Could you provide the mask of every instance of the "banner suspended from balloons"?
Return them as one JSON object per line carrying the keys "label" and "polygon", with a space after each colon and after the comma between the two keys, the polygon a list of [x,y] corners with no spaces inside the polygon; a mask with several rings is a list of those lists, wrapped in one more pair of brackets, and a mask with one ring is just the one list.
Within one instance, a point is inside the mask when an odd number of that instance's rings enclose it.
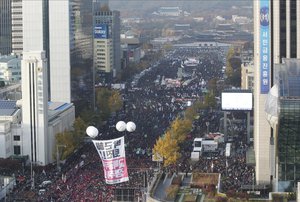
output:
{"label": "banner suspended from balloons", "polygon": [[124,182],[129,180],[128,175],[127,166],[126,162],[125,151],[124,136],[122,137],[110,140],[93,140],[93,142],[102,161],[106,183],[109,184],[114,184]]}

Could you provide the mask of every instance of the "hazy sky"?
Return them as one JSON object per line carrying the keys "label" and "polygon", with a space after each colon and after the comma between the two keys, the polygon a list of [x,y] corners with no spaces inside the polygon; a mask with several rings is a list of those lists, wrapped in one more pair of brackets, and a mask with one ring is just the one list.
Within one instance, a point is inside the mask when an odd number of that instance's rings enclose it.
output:
{"label": "hazy sky", "polygon": [[139,10],[143,9],[147,10],[153,8],[161,6],[179,6],[183,8],[184,9],[199,9],[218,8],[222,8],[226,9],[226,8],[234,6],[234,5],[239,6],[243,5],[247,6],[251,6],[253,1],[254,0],[185,0],[181,1],[167,0],[109,0],[111,8],[114,9],[124,10],[129,9],[139,9]]}

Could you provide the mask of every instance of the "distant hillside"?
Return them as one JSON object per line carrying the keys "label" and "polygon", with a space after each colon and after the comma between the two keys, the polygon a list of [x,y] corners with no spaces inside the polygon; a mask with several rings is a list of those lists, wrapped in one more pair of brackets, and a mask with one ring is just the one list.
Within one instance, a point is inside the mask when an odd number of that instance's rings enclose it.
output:
{"label": "distant hillside", "polygon": [[210,9],[215,10],[225,10],[233,7],[234,6],[240,7],[241,6],[252,6],[253,2],[253,0],[184,0],[180,1],[168,0],[110,0],[109,2],[111,8],[114,9],[126,12],[135,10],[136,12],[137,13],[148,12],[152,10],[156,10],[158,7],[163,6],[178,6],[182,8],[184,10],[186,10],[190,12],[210,10]]}

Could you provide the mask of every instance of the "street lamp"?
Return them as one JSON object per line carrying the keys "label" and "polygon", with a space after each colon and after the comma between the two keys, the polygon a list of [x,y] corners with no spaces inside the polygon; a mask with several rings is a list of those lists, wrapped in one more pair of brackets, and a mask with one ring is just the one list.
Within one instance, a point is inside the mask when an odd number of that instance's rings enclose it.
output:
{"label": "street lamp", "polygon": [[57,170],[60,171],[59,158],[59,147],[67,148],[66,147],[66,145],[58,145],[60,144],[56,145],[56,155],[57,159],[56,157],[57,161]]}
{"label": "street lamp", "polygon": [[210,123],[208,121],[205,123],[207,127],[207,135],[209,132],[209,127]]}

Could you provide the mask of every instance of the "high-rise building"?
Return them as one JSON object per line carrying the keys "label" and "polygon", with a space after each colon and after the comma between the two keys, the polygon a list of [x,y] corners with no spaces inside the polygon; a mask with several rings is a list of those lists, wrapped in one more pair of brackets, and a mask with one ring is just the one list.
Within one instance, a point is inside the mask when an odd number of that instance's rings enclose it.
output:
{"label": "high-rise building", "polygon": [[93,43],[94,55],[95,82],[111,82],[112,78],[116,76],[117,72],[119,72],[121,68],[121,60],[120,29],[120,11],[112,11],[103,9],[94,13],[94,18],[93,22],[94,26]]}
{"label": "high-rise building", "polygon": [[20,56],[22,55],[23,47],[23,32],[22,9],[22,0],[12,0],[11,5],[11,19],[12,31],[11,35],[12,45],[12,53],[16,54],[16,55]]}
{"label": "high-rise building", "polygon": [[274,83],[273,72],[274,74],[274,64],[278,64],[282,62],[282,58],[300,58],[300,12],[296,12],[300,9],[300,2],[295,0],[277,0],[279,1],[264,0],[254,1],[254,65],[255,69],[254,76],[255,80],[254,91],[254,145],[256,165],[256,182],[259,184],[267,184],[272,183],[274,178],[277,178],[276,172],[278,160],[275,155],[278,149],[277,142],[278,141],[276,131],[272,130],[267,120],[265,109],[265,102],[270,89]]}
{"label": "high-rise building", "polygon": [[46,40],[44,22],[45,18],[44,3],[43,1],[22,1],[23,23],[23,56],[21,69],[22,73],[22,128],[24,136],[23,139],[23,155],[28,155],[31,161],[36,163],[40,162],[40,164],[45,165],[45,163],[49,161],[47,156],[48,145],[47,147],[48,137],[47,133],[48,127],[48,89],[47,66],[47,60],[45,52],[46,49],[44,45]]}
{"label": "high-rise building", "polygon": [[6,55],[11,53],[11,0],[1,0],[0,3],[0,54],[2,55]]}
{"label": "high-rise building", "polygon": [[70,52],[70,26],[70,20],[71,6],[69,0],[48,0],[48,23],[49,27],[44,31],[48,32],[47,35],[49,56],[48,61],[49,59],[50,87],[50,100],[54,102],[62,102],[71,103],[71,75]]}
{"label": "high-rise building", "polygon": [[275,108],[277,113],[275,117],[277,117],[274,128],[274,141],[275,149],[273,154],[275,168],[272,174],[274,175],[273,190],[280,192],[295,192],[300,176],[300,103],[300,59],[291,58],[289,59],[283,59],[282,64],[275,64],[274,69],[274,85],[271,90],[276,95],[277,99],[269,102],[268,106],[270,109]]}

